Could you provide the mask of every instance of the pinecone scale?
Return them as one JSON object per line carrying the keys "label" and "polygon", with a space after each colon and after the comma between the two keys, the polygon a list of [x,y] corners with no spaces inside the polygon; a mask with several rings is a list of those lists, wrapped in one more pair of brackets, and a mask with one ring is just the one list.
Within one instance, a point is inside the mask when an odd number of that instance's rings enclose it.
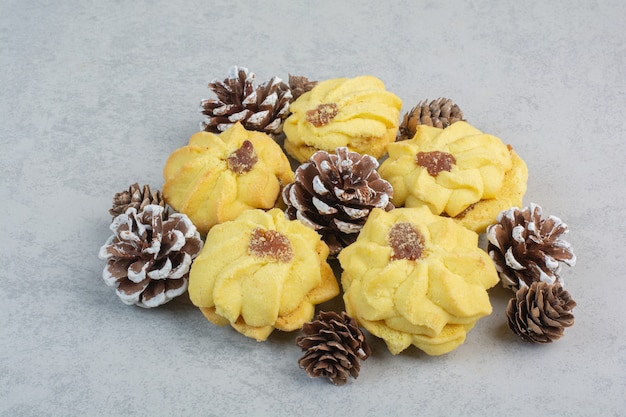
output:
{"label": "pinecone scale", "polygon": [[295,76],[290,74],[288,80],[289,85],[291,90],[294,101],[299,97],[306,92],[310,91],[317,83],[317,81],[310,81],[307,77],[301,76]]}
{"label": "pinecone scale", "polygon": [[130,207],[134,207],[137,211],[141,211],[148,205],[157,205],[165,207],[165,202],[160,191],[161,190],[152,191],[149,185],[145,185],[141,188],[138,183],[131,184],[128,190],[116,193],[113,198],[112,206],[109,210],[109,212],[113,218],[125,212]]}

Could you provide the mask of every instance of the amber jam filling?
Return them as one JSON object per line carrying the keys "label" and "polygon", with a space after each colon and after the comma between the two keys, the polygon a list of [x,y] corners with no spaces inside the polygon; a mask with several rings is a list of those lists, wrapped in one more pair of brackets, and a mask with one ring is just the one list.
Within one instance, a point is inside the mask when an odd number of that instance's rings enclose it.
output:
{"label": "amber jam filling", "polygon": [[416,164],[427,169],[429,175],[436,177],[441,171],[450,171],[456,162],[455,157],[451,154],[438,151],[434,151],[430,152],[419,152],[416,156]]}
{"label": "amber jam filling", "polygon": [[245,140],[240,148],[230,154],[227,159],[228,167],[232,172],[239,174],[249,172],[254,166],[258,160],[253,145],[249,140]]}
{"label": "amber jam filling", "polygon": [[424,248],[424,237],[411,223],[397,223],[390,229],[388,236],[388,242],[392,249],[392,253],[391,260],[405,259],[414,261],[420,259],[422,256]]}
{"label": "amber jam filling", "polygon": [[317,109],[310,110],[306,112],[306,120],[312,124],[316,127],[320,127],[325,125],[329,123],[338,113],[338,106],[334,103],[325,103],[318,105]]}
{"label": "amber jam filling", "polygon": [[294,255],[289,239],[283,234],[274,230],[267,230],[260,228],[254,228],[248,247],[249,253],[254,256],[262,258],[266,258],[274,261],[287,263],[293,259]]}

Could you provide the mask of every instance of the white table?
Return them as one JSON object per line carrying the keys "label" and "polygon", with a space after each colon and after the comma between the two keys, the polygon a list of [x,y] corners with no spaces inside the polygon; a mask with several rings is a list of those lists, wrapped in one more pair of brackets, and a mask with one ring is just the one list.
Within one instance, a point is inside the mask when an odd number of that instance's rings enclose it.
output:
{"label": "white table", "polygon": [[[0,222],[0,416],[237,416],[458,415],[485,416],[619,416],[626,411],[626,280],[624,275],[626,146],[626,4],[621,1],[469,1],[453,6],[446,2],[278,1],[269,4],[227,1],[36,1],[0,0],[0,175],[3,212]],[[294,343],[295,334],[275,332],[265,344],[252,341],[227,328],[214,327],[189,303],[178,301],[150,311],[122,304],[100,276],[104,265],[96,253],[109,235],[109,207],[113,194],[136,182],[161,187],[164,160],[199,128],[198,101],[213,96],[205,85],[214,78],[224,79],[231,64],[246,66],[262,81],[275,76],[304,75],[317,80],[366,74],[377,76],[403,100],[403,113],[422,100],[446,96],[460,105],[471,124],[510,143],[526,161],[530,174],[525,203],[535,202],[567,223],[579,264],[562,272],[567,288],[579,305],[574,310],[576,323],[559,342],[544,346],[523,344],[507,328],[503,310],[511,293],[499,287],[490,290],[494,314],[479,321],[463,346],[445,356],[430,357],[413,348],[393,357],[381,341],[369,336],[374,355],[363,363],[360,377],[341,388],[308,376],[296,365],[301,353]]]}

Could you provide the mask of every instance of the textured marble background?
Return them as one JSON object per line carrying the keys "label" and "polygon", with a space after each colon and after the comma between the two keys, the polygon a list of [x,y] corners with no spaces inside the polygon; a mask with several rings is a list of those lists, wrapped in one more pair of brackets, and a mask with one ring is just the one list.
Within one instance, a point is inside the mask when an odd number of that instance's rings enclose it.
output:
{"label": "textured marble background", "polygon": [[[622,262],[626,245],[625,199],[626,87],[626,4],[622,1],[470,1],[458,2],[300,1],[248,2],[224,1],[0,0],[0,197],[4,210],[0,223],[0,416],[295,416],[332,415],[619,416],[626,411],[626,281]],[[224,79],[231,64],[247,66],[262,80],[296,74],[321,79],[368,74],[377,76],[404,101],[404,112],[424,98],[453,97],[473,125],[512,144],[528,164],[530,175],[525,203],[536,202],[571,226],[568,238],[576,250],[578,264],[563,271],[566,287],[577,301],[576,323],[559,342],[546,346],[523,345],[506,327],[504,309],[510,293],[498,287],[490,290],[494,314],[480,321],[463,346],[443,357],[429,357],[414,349],[393,357],[381,341],[370,338],[374,353],[363,365],[360,377],[341,388],[309,377],[296,365],[301,352],[293,342],[295,335],[275,332],[265,344],[249,340],[230,329],[212,326],[195,307],[180,301],[150,311],[123,305],[102,280],[98,250],[109,235],[109,206],[113,195],[135,181],[161,187],[164,160],[199,128],[198,101],[211,96],[206,83],[215,78]]]}

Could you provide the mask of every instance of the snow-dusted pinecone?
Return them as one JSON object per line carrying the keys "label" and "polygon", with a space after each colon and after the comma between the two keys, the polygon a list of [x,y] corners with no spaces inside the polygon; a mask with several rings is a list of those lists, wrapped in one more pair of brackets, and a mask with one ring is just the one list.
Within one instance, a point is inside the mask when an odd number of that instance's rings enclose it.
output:
{"label": "snow-dusted pinecone", "polygon": [[275,77],[255,88],[253,84],[256,76],[246,68],[234,66],[229,69],[229,77],[222,81],[213,80],[208,86],[218,98],[202,100],[200,106],[200,110],[206,117],[201,123],[201,128],[206,131],[216,133],[224,132],[235,123],[239,122],[248,130],[259,131],[272,135],[277,135],[281,133],[284,120],[289,115],[289,105],[293,99],[290,87],[279,78]]}
{"label": "snow-dusted pinecone", "polygon": [[152,191],[149,185],[145,185],[141,188],[138,183],[131,184],[128,190],[116,193],[113,198],[112,206],[109,211],[113,218],[125,212],[128,207],[133,207],[140,211],[146,206],[150,204],[159,205],[165,207],[165,203],[160,191],[161,190]]}
{"label": "snow-dusted pinecone", "polygon": [[387,181],[381,178],[377,171],[378,163],[375,158],[350,151],[345,147],[336,148],[336,154],[330,154],[325,151],[319,151],[312,155],[309,161],[299,166],[295,173],[295,182],[286,186],[283,191],[283,199],[288,207],[285,214],[291,219],[297,219],[319,232],[329,247],[331,255],[336,255],[346,246],[355,241],[372,209],[377,208],[390,210],[394,207],[390,201],[394,191]]}
{"label": "snow-dusted pinecone", "polygon": [[114,218],[110,226],[113,234],[99,250],[99,258],[108,261],[103,272],[103,277],[106,284],[115,288],[117,294],[123,302],[130,305],[135,304],[142,307],[157,307],[184,293],[187,288],[189,271],[192,261],[199,253],[202,247],[202,241],[195,227],[186,215],[177,213],[164,217],[164,207],[157,205],[147,205],[139,213],[135,207],[129,207],[126,212]]}
{"label": "snow-dusted pinecone", "polygon": [[553,216],[543,219],[540,205],[531,203],[529,207],[522,209],[515,207],[500,213],[495,224],[488,226],[486,232],[489,242],[487,249],[499,273],[503,286],[510,288],[515,291],[521,287],[527,287],[536,281],[551,283],[558,282],[563,285],[560,275],[562,263],[573,267],[577,259],[570,244],[562,239],[562,235],[568,232],[568,226],[558,218]]}

